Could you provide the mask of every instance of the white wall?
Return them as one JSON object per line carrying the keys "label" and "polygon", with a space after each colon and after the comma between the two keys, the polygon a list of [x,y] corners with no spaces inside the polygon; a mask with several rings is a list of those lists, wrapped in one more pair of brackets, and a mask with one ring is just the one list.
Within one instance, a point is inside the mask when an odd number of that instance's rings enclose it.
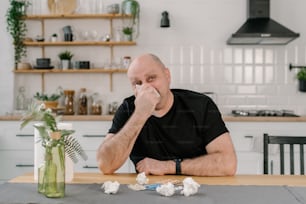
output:
{"label": "white wall", "polygon": [[[286,46],[226,46],[226,39],[243,24],[247,17],[246,0],[191,0],[187,1],[169,0],[139,0],[141,7],[141,26],[140,35],[137,41],[137,47],[115,48],[116,59],[125,55],[136,56],[145,52],[157,53],[171,70],[172,74],[172,87],[190,89],[202,92],[207,91],[214,91],[217,95],[217,102],[220,108],[225,113],[229,113],[232,108],[260,108],[291,109],[300,114],[306,114],[306,93],[297,92],[297,81],[295,77],[296,69],[289,73],[288,64],[292,63],[302,65],[306,64],[305,40],[306,28],[304,21],[304,8],[306,8],[306,0],[271,0],[271,18],[272,18],[298,33],[302,36]],[[59,85],[66,89],[73,89],[78,91],[80,87],[86,87],[91,93],[96,91],[101,94],[105,105],[114,100],[120,101],[131,93],[128,81],[124,74],[114,75],[114,92],[109,92],[108,77],[104,75],[79,75],[51,75],[46,78],[46,90],[51,92]],[[0,90],[5,99],[0,101],[0,114],[13,110],[14,94],[19,86],[25,86],[27,90],[27,96],[31,97],[35,92],[40,90],[40,76],[20,75],[16,76],[14,81],[14,76],[11,71],[13,66],[13,52],[9,36],[5,30],[5,21],[1,18],[0,24],[2,37],[2,52],[0,59],[2,65],[0,79]],[[77,59],[91,59],[95,64],[104,63],[108,60],[105,48],[72,48],[76,54]],[[80,30],[98,30],[100,35],[106,33],[100,27],[96,27],[98,21],[65,21],[58,24],[58,21],[52,21],[48,26],[48,34],[58,31],[66,24],[72,24]],[[161,14],[165,9],[169,12],[171,23],[171,28],[159,28]],[[1,1],[0,15],[4,15],[9,3]],[[47,53],[51,58],[55,58],[59,48],[51,48]],[[36,25],[30,25],[31,30],[30,35],[35,38],[35,31]],[[107,0],[104,5],[120,1]],[[33,62],[35,56],[30,54],[29,58]]]}

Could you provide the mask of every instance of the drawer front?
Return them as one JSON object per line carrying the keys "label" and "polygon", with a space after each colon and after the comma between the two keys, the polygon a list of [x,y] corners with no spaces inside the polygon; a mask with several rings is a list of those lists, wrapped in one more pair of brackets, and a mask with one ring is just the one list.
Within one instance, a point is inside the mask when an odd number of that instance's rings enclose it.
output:
{"label": "drawer front", "polygon": [[17,176],[21,175],[25,173],[32,172],[34,171],[34,152],[31,150],[27,151],[0,151],[0,160],[1,164],[0,173],[0,179],[5,179],[3,180],[11,179]]}
{"label": "drawer front", "polygon": [[236,174],[261,174],[263,173],[262,168],[262,155],[261,153],[253,152],[237,152],[237,157],[238,163],[237,170]]}
{"label": "drawer front", "polygon": [[73,126],[73,127],[76,131],[74,135],[78,140],[81,144],[84,150],[92,150],[96,151],[102,142],[106,135],[111,125],[111,122],[90,121],[88,122],[72,122]]}
{"label": "drawer front", "polygon": [[0,141],[0,149],[5,150],[33,150],[34,146],[34,128],[32,124],[30,124],[24,128],[25,129],[20,130],[20,126],[21,122],[1,122]]}
{"label": "drawer front", "polygon": [[[100,169],[99,171],[97,163],[96,158],[96,151],[86,151],[87,157],[88,155],[88,160],[84,161],[83,160],[79,160],[79,162],[75,164],[75,172],[100,172]],[[115,172],[118,173],[133,173],[135,172],[133,163],[128,159],[121,168],[120,168]]]}

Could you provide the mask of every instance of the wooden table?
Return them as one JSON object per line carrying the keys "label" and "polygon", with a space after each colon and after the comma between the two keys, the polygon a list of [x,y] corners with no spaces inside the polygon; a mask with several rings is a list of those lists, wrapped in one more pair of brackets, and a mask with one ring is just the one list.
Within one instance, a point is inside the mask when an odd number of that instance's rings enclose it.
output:
{"label": "wooden table", "polygon": [[[290,186],[306,186],[306,176],[290,175],[238,175],[230,177],[197,177],[191,176],[194,180],[201,184],[214,185],[246,185],[277,186],[281,186],[285,185]],[[70,183],[79,184],[85,184],[102,183],[106,181],[117,181],[122,184],[132,184],[136,183],[136,174],[120,174],[104,175],[100,173],[75,173],[74,180]],[[165,180],[169,179],[174,180],[182,180],[187,177],[183,175],[179,176],[173,175],[167,175],[165,176],[148,176],[149,180],[149,183],[154,183]],[[15,178],[8,182],[15,183],[34,183],[34,178],[32,172]]]}

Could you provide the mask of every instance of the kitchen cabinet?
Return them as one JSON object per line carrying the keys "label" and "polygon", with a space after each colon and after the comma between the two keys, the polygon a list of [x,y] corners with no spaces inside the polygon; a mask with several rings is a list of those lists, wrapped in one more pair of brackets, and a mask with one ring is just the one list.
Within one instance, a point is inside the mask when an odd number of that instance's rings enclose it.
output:
{"label": "kitchen cabinet", "polygon": [[[34,130],[33,123],[20,130],[21,121],[1,121],[0,126],[0,161],[1,165],[0,172],[0,183],[25,173],[34,171]],[[84,161],[79,159],[78,163],[74,164],[74,172],[100,172],[97,166],[96,157],[96,150],[103,140],[112,121],[64,121],[68,123],[72,123],[73,128],[76,132],[74,134],[82,146],[88,156],[88,160]],[[124,165],[115,172],[127,173],[131,173],[135,172],[132,162],[128,159]]]}
{"label": "kitchen cabinet", "polygon": [[[263,174],[263,134],[268,133],[274,135],[302,136],[306,135],[306,122],[243,122],[225,122],[230,132],[234,146],[236,150],[238,161],[238,165],[237,174]],[[269,151],[273,154],[270,158],[270,164],[272,164],[274,170],[273,171],[274,174],[279,174],[278,168],[279,166],[279,158],[277,154],[278,149],[279,148],[275,146]]]}
{"label": "kitchen cabinet", "polygon": [[[109,53],[110,64],[113,64],[115,56],[114,51],[114,47],[121,46],[132,46],[136,45],[136,42],[130,41],[100,41],[102,40],[90,41],[86,40],[82,41],[79,40],[75,41],[64,41],[52,42],[47,40],[45,35],[48,26],[44,25],[49,21],[59,21],[68,20],[68,21],[80,19],[91,20],[104,20],[109,21],[109,25],[106,29],[111,36],[113,36],[114,29],[113,26],[113,21],[117,19],[130,18],[131,16],[116,14],[66,14],[64,15],[31,15],[24,17],[28,21],[39,21],[41,26],[41,35],[46,40],[42,42],[30,41],[25,41],[24,44],[28,47],[35,47],[41,50],[41,56],[36,56],[37,58],[42,57],[46,57],[46,49],[49,47],[76,47],[74,46],[82,47],[86,46],[105,47],[109,47]],[[84,69],[62,70],[55,67],[55,69],[49,69],[41,70],[43,69],[25,70],[14,70],[15,74],[41,74],[41,91],[43,92],[45,89],[45,76],[49,74],[67,74],[80,73],[84,74],[89,73],[93,73],[108,74],[110,79],[110,90],[112,90],[113,78],[113,74],[118,73],[124,73],[127,71],[121,67],[96,67],[92,69]]]}
{"label": "kitchen cabinet", "polygon": [[30,125],[22,130],[20,130],[20,122],[12,121],[1,121],[0,126],[0,160],[1,164],[0,173],[0,181],[4,181],[27,172],[33,172],[34,162],[33,160],[34,156],[34,149],[33,151],[34,143],[34,133],[33,129]]}
{"label": "kitchen cabinet", "polygon": [[[75,135],[78,140],[81,144],[88,156],[88,160],[86,161],[80,160],[75,166],[75,172],[100,172],[97,166],[96,157],[96,151],[102,142],[109,129],[111,126],[111,121],[102,121],[104,122],[98,121],[65,121],[73,123],[73,128],[76,132]],[[124,165],[119,169],[115,172],[126,173],[130,173],[135,172],[133,163],[128,159]]]}

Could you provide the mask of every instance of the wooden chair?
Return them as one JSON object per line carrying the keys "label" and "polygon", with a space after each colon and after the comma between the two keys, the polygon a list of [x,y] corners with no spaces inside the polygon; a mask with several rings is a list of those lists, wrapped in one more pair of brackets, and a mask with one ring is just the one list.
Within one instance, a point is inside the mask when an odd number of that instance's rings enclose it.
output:
{"label": "wooden chair", "polygon": [[306,136],[304,137],[292,136],[275,136],[269,135],[266,133],[264,133],[264,138],[263,145],[264,143],[263,151],[264,159],[263,157],[264,174],[268,174],[268,170],[269,162],[268,158],[269,152],[269,144],[279,144],[280,156],[280,174],[284,174],[285,170],[285,161],[284,156],[285,158],[284,149],[284,145],[289,145],[290,151],[289,150],[290,164],[290,174],[295,174],[294,167],[294,145],[299,145],[300,170],[300,174],[303,175],[305,174],[304,168],[304,144],[306,144]]}

